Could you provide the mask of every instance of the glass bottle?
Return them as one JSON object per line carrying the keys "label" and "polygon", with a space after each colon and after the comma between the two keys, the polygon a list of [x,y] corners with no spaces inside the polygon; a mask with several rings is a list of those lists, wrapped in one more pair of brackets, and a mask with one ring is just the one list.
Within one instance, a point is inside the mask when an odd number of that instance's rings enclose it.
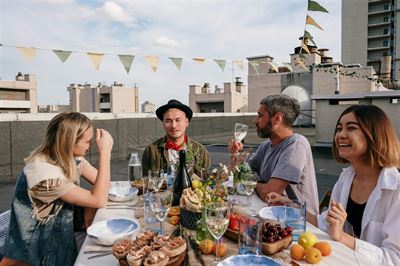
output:
{"label": "glass bottle", "polygon": [[206,239],[213,239],[207,228],[207,226],[205,214],[205,208],[203,208],[202,213],[202,218],[197,222],[196,237],[196,242],[199,243],[203,240]]}
{"label": "glass bottle", "polygon": [[173,185],[173,199],[172,206],[179,206],[180,202],[180,200],[183,190],[189,187],[191,187],[191,180],[189,176],[188,172],[186,168],[186,151],[184,150],[180,150],[179,153],[179,169]]}
{"label": "glass bottle", "polygon": [[132,152],[131,155],[128,166],[128,171],[129,181],[135,181],[135,179],[142,179],[142,167],[140,159],[137,152]]}

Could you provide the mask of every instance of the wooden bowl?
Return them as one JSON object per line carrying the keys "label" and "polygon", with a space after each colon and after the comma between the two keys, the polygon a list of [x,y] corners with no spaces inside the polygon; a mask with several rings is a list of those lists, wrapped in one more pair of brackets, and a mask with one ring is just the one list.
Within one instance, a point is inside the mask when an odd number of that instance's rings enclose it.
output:
{"label": "wooden bowl", "polygon": [[225,237],[236,242],[238,242],[239,236],[239,231],[233,230],[229,228],[228,227],[224,235]]}
{"label": "wooden bowl", "polygon": [[286,237],[280,240],[276,241],[272,243],[263,242],[262,245],[262,250],[263,254],[268,255],[272,255],[288,247],[291,243],[293,239],[293,237],[291,234]]}

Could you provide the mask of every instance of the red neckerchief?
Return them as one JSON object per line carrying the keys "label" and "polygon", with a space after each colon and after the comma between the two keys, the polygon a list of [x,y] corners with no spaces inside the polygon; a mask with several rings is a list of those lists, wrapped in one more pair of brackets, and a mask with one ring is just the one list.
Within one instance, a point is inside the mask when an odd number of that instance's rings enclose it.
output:
{"label": "red neckerchief", "polygon": [[182,149],[185,143],[186,145],[187,141],[187,138],[186,133],[184,137],[184,142],[180,145],[179,145],[175,143],[170,140],[167,140],[166,145],[165,144],[166,149],[172,149],[178,151]]}

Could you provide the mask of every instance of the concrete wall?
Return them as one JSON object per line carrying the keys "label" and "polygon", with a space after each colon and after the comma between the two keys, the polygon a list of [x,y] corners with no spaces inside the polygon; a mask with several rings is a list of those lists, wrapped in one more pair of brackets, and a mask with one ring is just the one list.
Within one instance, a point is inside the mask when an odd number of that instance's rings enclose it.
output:
{"label": "concrete wall", "polygon": [[[48,123],[55,114],[37,114],[33,115],[25,114],[7,114],[0,117],[0,183],[16,179],[23,167],[23,159],[27,157],[32,150],[42,143]],[[103,128],[109,131],[113,137],[114,143],[112,154],[112,160],[126,159],[133,150],[143,148],[150,143],[164,135],[162,124],[154,115],[136,114],[113,114],[87,113],[86,115],[92,119],[95,128]],[[225,113],[223,114],[195,114],[190,124],[188,131],[188,135],[201,142],[206,138],[210,139],[214,134],[233,133],[234,124],[237,122],[248,124],[251,128],[255,126],[251,122],[254,118],[256,114],[244,113]],[[87,156],[88,161],[96,163],[98,158],[97,147],[94,145]]]}

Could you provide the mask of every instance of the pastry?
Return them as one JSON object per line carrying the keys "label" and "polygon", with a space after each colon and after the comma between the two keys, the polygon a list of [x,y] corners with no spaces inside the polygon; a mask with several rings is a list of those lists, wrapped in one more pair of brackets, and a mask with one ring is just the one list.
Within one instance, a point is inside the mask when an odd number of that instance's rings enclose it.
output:
{"label": "pastry", "polygon": [[118,259],[124,259],[127,255],[133,244],[133,241],[129,239],[122,239],[115,244],[113,245],[112,250],[113,255]]}
{"label": "pastry", "polygon": [[185,251],[187,247],[186,245],[186,241],[181,237],[171,237],[170,239],[164,246],[161,250],[165,252],[170,258],[174,257],[180,254]]}
{"label": "pastry", "polygon": [[166,253],[165,253],[162,251],[152,251],[147,257],[144,262],[144,265],[147,266],[164,266],[168,264],[169,258]]}
{"label": "pastry", "polygon": [[130,266],[138,266],[142,265],[143,260],[152,252],[152,247],[150,246],[144,246],[138,250],[134,247],[130,250],[126,257],[127,261]]}

